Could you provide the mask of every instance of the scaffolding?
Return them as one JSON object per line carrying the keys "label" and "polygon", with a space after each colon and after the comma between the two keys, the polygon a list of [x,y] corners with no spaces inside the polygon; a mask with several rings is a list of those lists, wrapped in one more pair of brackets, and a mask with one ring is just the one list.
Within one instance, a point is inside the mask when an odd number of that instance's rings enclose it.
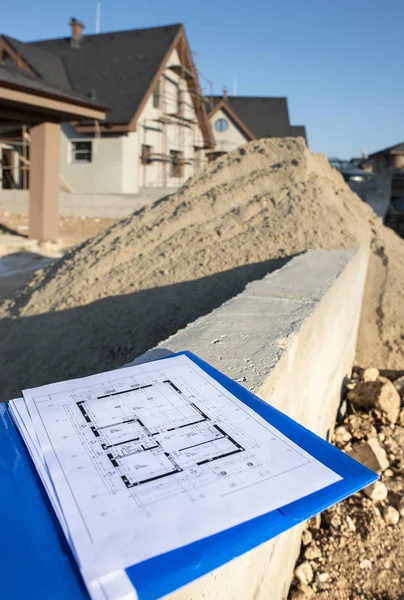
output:
{"label": "scaffolding", "polygon": [[[179,62],[168,66],[158,82],[159,108],[162,114],[157,118],[144,120],[141,160],[142,171],[141,180],[141,185],[146,186],[150,185],[167,187],[170,174],[173,178],[180,179],[182,183],[186,176],[185,167],[193,164],[195,168],[202,166],[202,151],[204,147],[203,142],[197,138],[199,131],[197,126],[200,121],[201,113],[206,105],[206,98],[199,90],[198,80],[200,75],[208,83],[210,96],[213,97],[213,82],[209,80],[200,74],[198,62],[196,68],[192,69],[186,66],[186,55],[187,49],[184,42],[177,47]],[[153,146],[149,142],[148,131],[157,132],[161,135],[158,151],[153,151]],[[149,181],[149,165],[161,164],[153,181]],[[170,78],[170,70],[178,79]],[[198,53],[193,53],[197,57],[199,61]],[[191,137],[187,132],[193,132]],[[179,174],[175,175],[175,168]]]}
{"label": "scaffolding", "polygon": [[13,136],[10,132],[6,137],[0,136],[0,164],[1,183],[0,187],[4,189],[20,189],[27,190],[29,186],[30,158],[30,135],[25,124],[20,131],[16,131]]}

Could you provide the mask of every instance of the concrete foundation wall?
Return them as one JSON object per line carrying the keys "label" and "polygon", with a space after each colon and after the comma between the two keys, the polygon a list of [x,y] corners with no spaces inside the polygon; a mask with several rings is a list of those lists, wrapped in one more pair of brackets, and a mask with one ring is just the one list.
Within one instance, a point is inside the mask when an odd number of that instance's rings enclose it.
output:
{"label": "concrete foundation wall", "polygon": [[[245,291],[208,315],[199,319],[132,363],[136,364],[182,350],[190,350],[255,393],[265,401],[275,406],[322,437],[326,437],[334,422],[345,378],[350,374],[354,356],[359,318],[368,259],[368,249],[327,251],[309,251],[291,260],[286,266],[263,279],[248,285]],[[170,600],[269,600],[280,600],[286,598],[299,548],[302,524],[170,595]]]}
{"label": "concrete foundation wall", "polygon": [[[84,194],[63,192],[59,191],[59,211],[62,216],[79,216],[113,218],[121,218],[129,215],[136,210],[170,193],[176,192],[173,188],[156,188],[143,189],[137,194]],[[29,196],[29,191],[25,190],[0,190],[0,213],[4,211],[13,214],[28,214]]]}

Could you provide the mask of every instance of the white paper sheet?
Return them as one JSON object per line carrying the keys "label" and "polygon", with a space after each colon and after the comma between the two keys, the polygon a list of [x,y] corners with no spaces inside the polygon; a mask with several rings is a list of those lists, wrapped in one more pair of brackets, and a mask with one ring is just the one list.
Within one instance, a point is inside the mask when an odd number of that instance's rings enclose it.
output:
{"label": "white paper sheet", "polygon": [[341,478],[292,442],[226,390],[185,355],[25,391],[24,395],[37,437],[86,581],[99,578],[152,557],[214,534],[266,513],[332,484]]}
{"label": "white paper sheet", "polygon": [[[35,430],[25,403],[24,398],[18,398],[10,401],[10,411],[15,423],[21,434],[43,484],[53,508],[62,528],[67,540],[71,547],[74,555],[75,553],[67,525],[46,466],[36,435]],[[92,600],[137,600],[137,594],[125,572],[121,570],[96,579],[84,579],[89,593]]]}

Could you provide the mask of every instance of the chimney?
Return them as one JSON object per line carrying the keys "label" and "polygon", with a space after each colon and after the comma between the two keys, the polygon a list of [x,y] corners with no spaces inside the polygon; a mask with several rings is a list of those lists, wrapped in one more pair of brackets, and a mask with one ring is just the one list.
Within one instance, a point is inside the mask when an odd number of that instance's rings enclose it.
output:
{"label": "chimney", "polygon": [[228,96],[228,91],[226,86],[224,86],[222,90],[222,96],[224,100],[227,100]]}
{"label": "chimney", "polygon": [[78,48],[80,47],[80,43],[83,36],[83,30],[85,27],[85,25],[74,17],[72,17],[69,22],[71,29],[71,47]]}

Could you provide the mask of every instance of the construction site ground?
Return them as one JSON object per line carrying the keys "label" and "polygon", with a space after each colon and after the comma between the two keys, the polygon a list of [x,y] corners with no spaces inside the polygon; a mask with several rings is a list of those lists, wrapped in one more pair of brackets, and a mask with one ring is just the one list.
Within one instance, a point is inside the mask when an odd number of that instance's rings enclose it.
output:
{"label": "construction site ground", "polygon": [[17,215],[2,212],[0,216],[0,300],[11,294],[13,290],[27,283],[35,271],[44,267],[54,260],[64,255],[67,250],[93,237],[114,223],[115,219],[79,217],[60,217],[59,226],[59,235],[56,240],[40,243],[28,238],[29,224],[28,215]]}

